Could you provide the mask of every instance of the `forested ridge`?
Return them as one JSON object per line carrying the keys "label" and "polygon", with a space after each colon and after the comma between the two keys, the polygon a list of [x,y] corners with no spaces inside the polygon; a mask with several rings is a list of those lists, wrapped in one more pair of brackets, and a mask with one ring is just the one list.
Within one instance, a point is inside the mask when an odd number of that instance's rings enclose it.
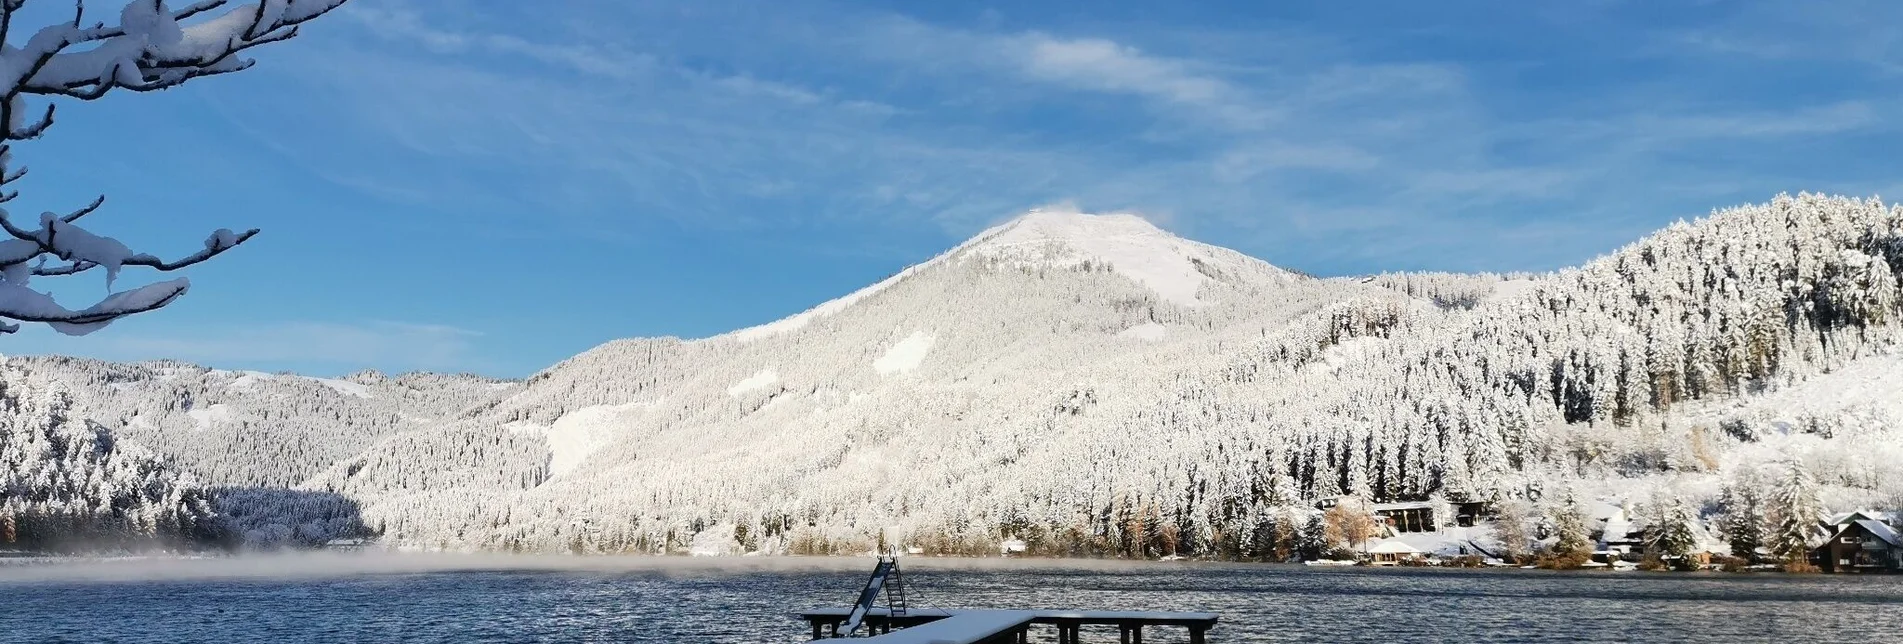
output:
{"label": "forested ridge", "polygon": [[63,387],[38,388],[26,383],[13,369],[0,373],[0,549],[68,551],[189,547],[219,543],[227,533],[212,507],[210,495],[191,477],[180,473],[162,458],[138,446],[121,442],[103,427],[73,415],[73,399]]}
{"label": "forested ridge", "polygon": [[[128,453],[105,461],[141,464],[139,478],[176,486],[192,528],[183,532],[147,525],[148,545],[199,547],[315,545],[336,537],[368,536],[355,500],[296,487],[330,465],[363,452],[382,439],[425,424],[452,418],[514,383],[475,376],[419,373],[390,376],[367,371],[336,379],[218,370],[175,362],[117,363],[68,357],[8,357],[3,385],[28,393],[13,396],[17,424],[7,443],[28,451],[8,464],[10,474],[39,482],[30,487],[39,503],[91,503],[125,507],[127,490],[149,488],[160,483],[103,480],[84,473],[84,455]],[[100,538],[89,532],[68,542],[105,548],[134,547],[138,542]],[[88,486],[61,485],[45,477],[58,472],[87,477]],[[42,542],[22,539],[15,544],[26,548]],[[36,435],[23,427],[47,427]],[[123,507],[106,514],[124,515]]]}
{"label": "forested ridge", "polygon": [[[328,382],[285,376],[231,386],[240,376],[174,365],[186,386],[148,372],[133,399],[75,394],[80,406],[216,485],[293,488],[361,512],[362,529],[394,543],[427,547],[588,552],[857,552],[887,540],[945,552],[983,552],[1012,537],[1045,554],[1277,559],[1312,551],[1324,537],[1315,501],[1342,495],[1372,501],[1487,502],[1553,524],[1587,499],[1638,506],[1647,517],[1691,516],[1721,527],[1773,495],[1790,462],[1802,463],[1826,504],[1839,509],[1903,498],[1899,467],[1879,446],[1903,444],[1903,389],[1883,375],[1894,354],[1903,264],[1903,209],[1873,201],[1798,194],[1677,224],[1579,267],[1548,274],[1476,275],[1414,273],[1320,280],[1167,234],[1133,218],[1033,212],[876,285],[787,320],[714,338],[616,340],[551,367],[518,385],[447,376],[364,377]],[[60,380],[81,362],[35,361],[38,378]],[[100,393],[124,383],[98,375],[75,388]],[[316,512],[309,531],[321,532],[338,517]],[[255,432],[267,420],[292,430]]]}

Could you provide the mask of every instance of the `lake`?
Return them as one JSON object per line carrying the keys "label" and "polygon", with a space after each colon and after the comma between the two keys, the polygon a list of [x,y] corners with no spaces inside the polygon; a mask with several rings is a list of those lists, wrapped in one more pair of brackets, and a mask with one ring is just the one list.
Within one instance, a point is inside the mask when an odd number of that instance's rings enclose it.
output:
{"label": "lake", "polygon": [[[809,631],[789,613],[803,608],[848,605],[864,582],[871,559],[689,559],[522,557],[458,557],[442,555],[296,555],[229,559],[0,560],[0,642],[801,642]],[[1326,569],[1281,565],[943,560],[903,559],[914,606],[1212,611],[1223,615],[1210,642],[1292,642],[1865,641],[1903,633],[1903,577],[1806,576],[1617,572],[1561,573],[1522,570]],[[1186,642],[1181,629],[1156,629],[1145,634],[1148,642]],[[1084,641],[1116,642],[1116,630],[1084,630]],[[1055,641],[1054,630],[1033,631],[1033,641]]]}

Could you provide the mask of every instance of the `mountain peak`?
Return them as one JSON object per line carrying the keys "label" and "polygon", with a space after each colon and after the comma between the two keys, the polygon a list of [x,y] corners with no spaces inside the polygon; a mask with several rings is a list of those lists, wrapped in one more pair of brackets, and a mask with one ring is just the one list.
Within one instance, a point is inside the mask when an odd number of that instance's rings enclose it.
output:
{"label": "mountain peak", "polygon": [[1090,214],[1067,208],[1054,209],[1034,209],[980,235],[979,247],[1042,241],[1077,241],[1105,238],[1153,237],[1161,241],[1178,239],[1138,215],[1121,213],[1105,214]]}
{"label": "mountain peak", "polygon": [[718,336],[745,342],[800,329],[815,319],[835,314],[926,269],[945,262],[979,258],[1013,265],[1062,268],[1088,264],[1106,267],[1153,290],[1165,302],[1185,306],[1201,306],[1198,291],[1211,274],[1254,272],[1265,269],[1281,276],[1285,272],[1236,252],[1179,238],[1135,214],[1087,214],[1068,207],[1034,209],[987,230],[932,259],[907,268],[879,282],[784,319]]}
{"label": "mountain peak", "polygon": [[1163,301],[1186,306],[1201,305],[1197,292],[1213,271],[1241,271],[1245,264],[1258,263],[1232,251],[1180,238],[1133,214],[1088,214],[1069,209],[1036,209],[986,232],[959,248],[958,255],[1029,266],[1065,267],[1085,264],[1102,265],[1153,290]]}

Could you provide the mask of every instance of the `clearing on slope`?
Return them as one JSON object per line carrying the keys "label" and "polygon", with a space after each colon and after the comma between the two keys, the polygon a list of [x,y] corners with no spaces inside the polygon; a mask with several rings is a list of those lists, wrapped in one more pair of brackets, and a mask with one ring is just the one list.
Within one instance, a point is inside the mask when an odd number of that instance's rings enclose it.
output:
{"label": "clearing on slope", "polygon": [[875,370],[882,374],[901,374],[914,370],[920,366],[930,351],[935,340],[934,336],[916,330],[910,335],[891,346],[884,355],[873,363]]}

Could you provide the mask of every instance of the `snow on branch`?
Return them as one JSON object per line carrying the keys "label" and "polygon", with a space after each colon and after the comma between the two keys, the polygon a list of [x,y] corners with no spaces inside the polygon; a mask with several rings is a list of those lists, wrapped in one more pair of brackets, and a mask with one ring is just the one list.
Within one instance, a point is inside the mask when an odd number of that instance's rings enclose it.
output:
{"label": "snow on branch", "polygon": [[[76,2],[73,21],[41,28],[16,49],[10,45],[0,58],[0,82],[9,88],[9,100],[22,94],[71,96],[88,100],[98,98],[116,86],[143,92],[171,87],[196,77],[241,71],[255,62],[236,55],[258,45],[290,39],[297,34],[297,26],[341,6],[345,0],[273,0],[227,8],[227,0],[203,0],[175,10],[167,8],[163,0],[133,0],[121,10],[117,27],[98,23],[85,27],[84,2]],[[26,3],[22,0],[6,0],[0,7],[0,38],[11,39],[13,14]],[[83,51],[66,51],[78,45],[92,45]],[[225,10],[209,18],[201,17],[221,9]]]}
{"label": "snow on branch", "polygon": [[[116,87],[142,93],[169,88],[195,78],[245,70],[255,62],[237,55],[251,48],[296,37],[299,25],[340,7],[346,0],[263,0],[253,4],[230,5],[228,0],[199,0],[175,9],[162,0],[132,0],[119,11],[117,25],[88,21],[84,3],[76,0],[71,20],[39,28],[17,45],[15,20],[29,0],[0,0],[0,127],[0,204],[15,200],[19,192],[3,189],[28,174],[26,167],[13,167],[9,142],[39,138],[54,122],[55,107],[49,102],[37,116],[29,119],[27,97],[99,99]],[[93,305],[77,311],[61,306],[49,295],[26,288],[32,277],[67,276],[103,267],[109,292],[123,267],[136,266],[169,272],[206,261],[250,239],[260,231],[215,230],[205,241],[203,249],[172,261],[134,250],[113,238],[95,234],[74,223],[103,206],[103,195],[86,206],[65,214],[42,213],[37,229],[21,228],[0,208],[0,225],[11,239],[0,238],[0,334],[17,331],[19,326],[4,320],[47,323],[62,333],[81,335],[99,329],[114,319],[163,307],[182,295],[190,285],[184,277],[112,293]],[[63,264],[47,266],[52,257]]]}

